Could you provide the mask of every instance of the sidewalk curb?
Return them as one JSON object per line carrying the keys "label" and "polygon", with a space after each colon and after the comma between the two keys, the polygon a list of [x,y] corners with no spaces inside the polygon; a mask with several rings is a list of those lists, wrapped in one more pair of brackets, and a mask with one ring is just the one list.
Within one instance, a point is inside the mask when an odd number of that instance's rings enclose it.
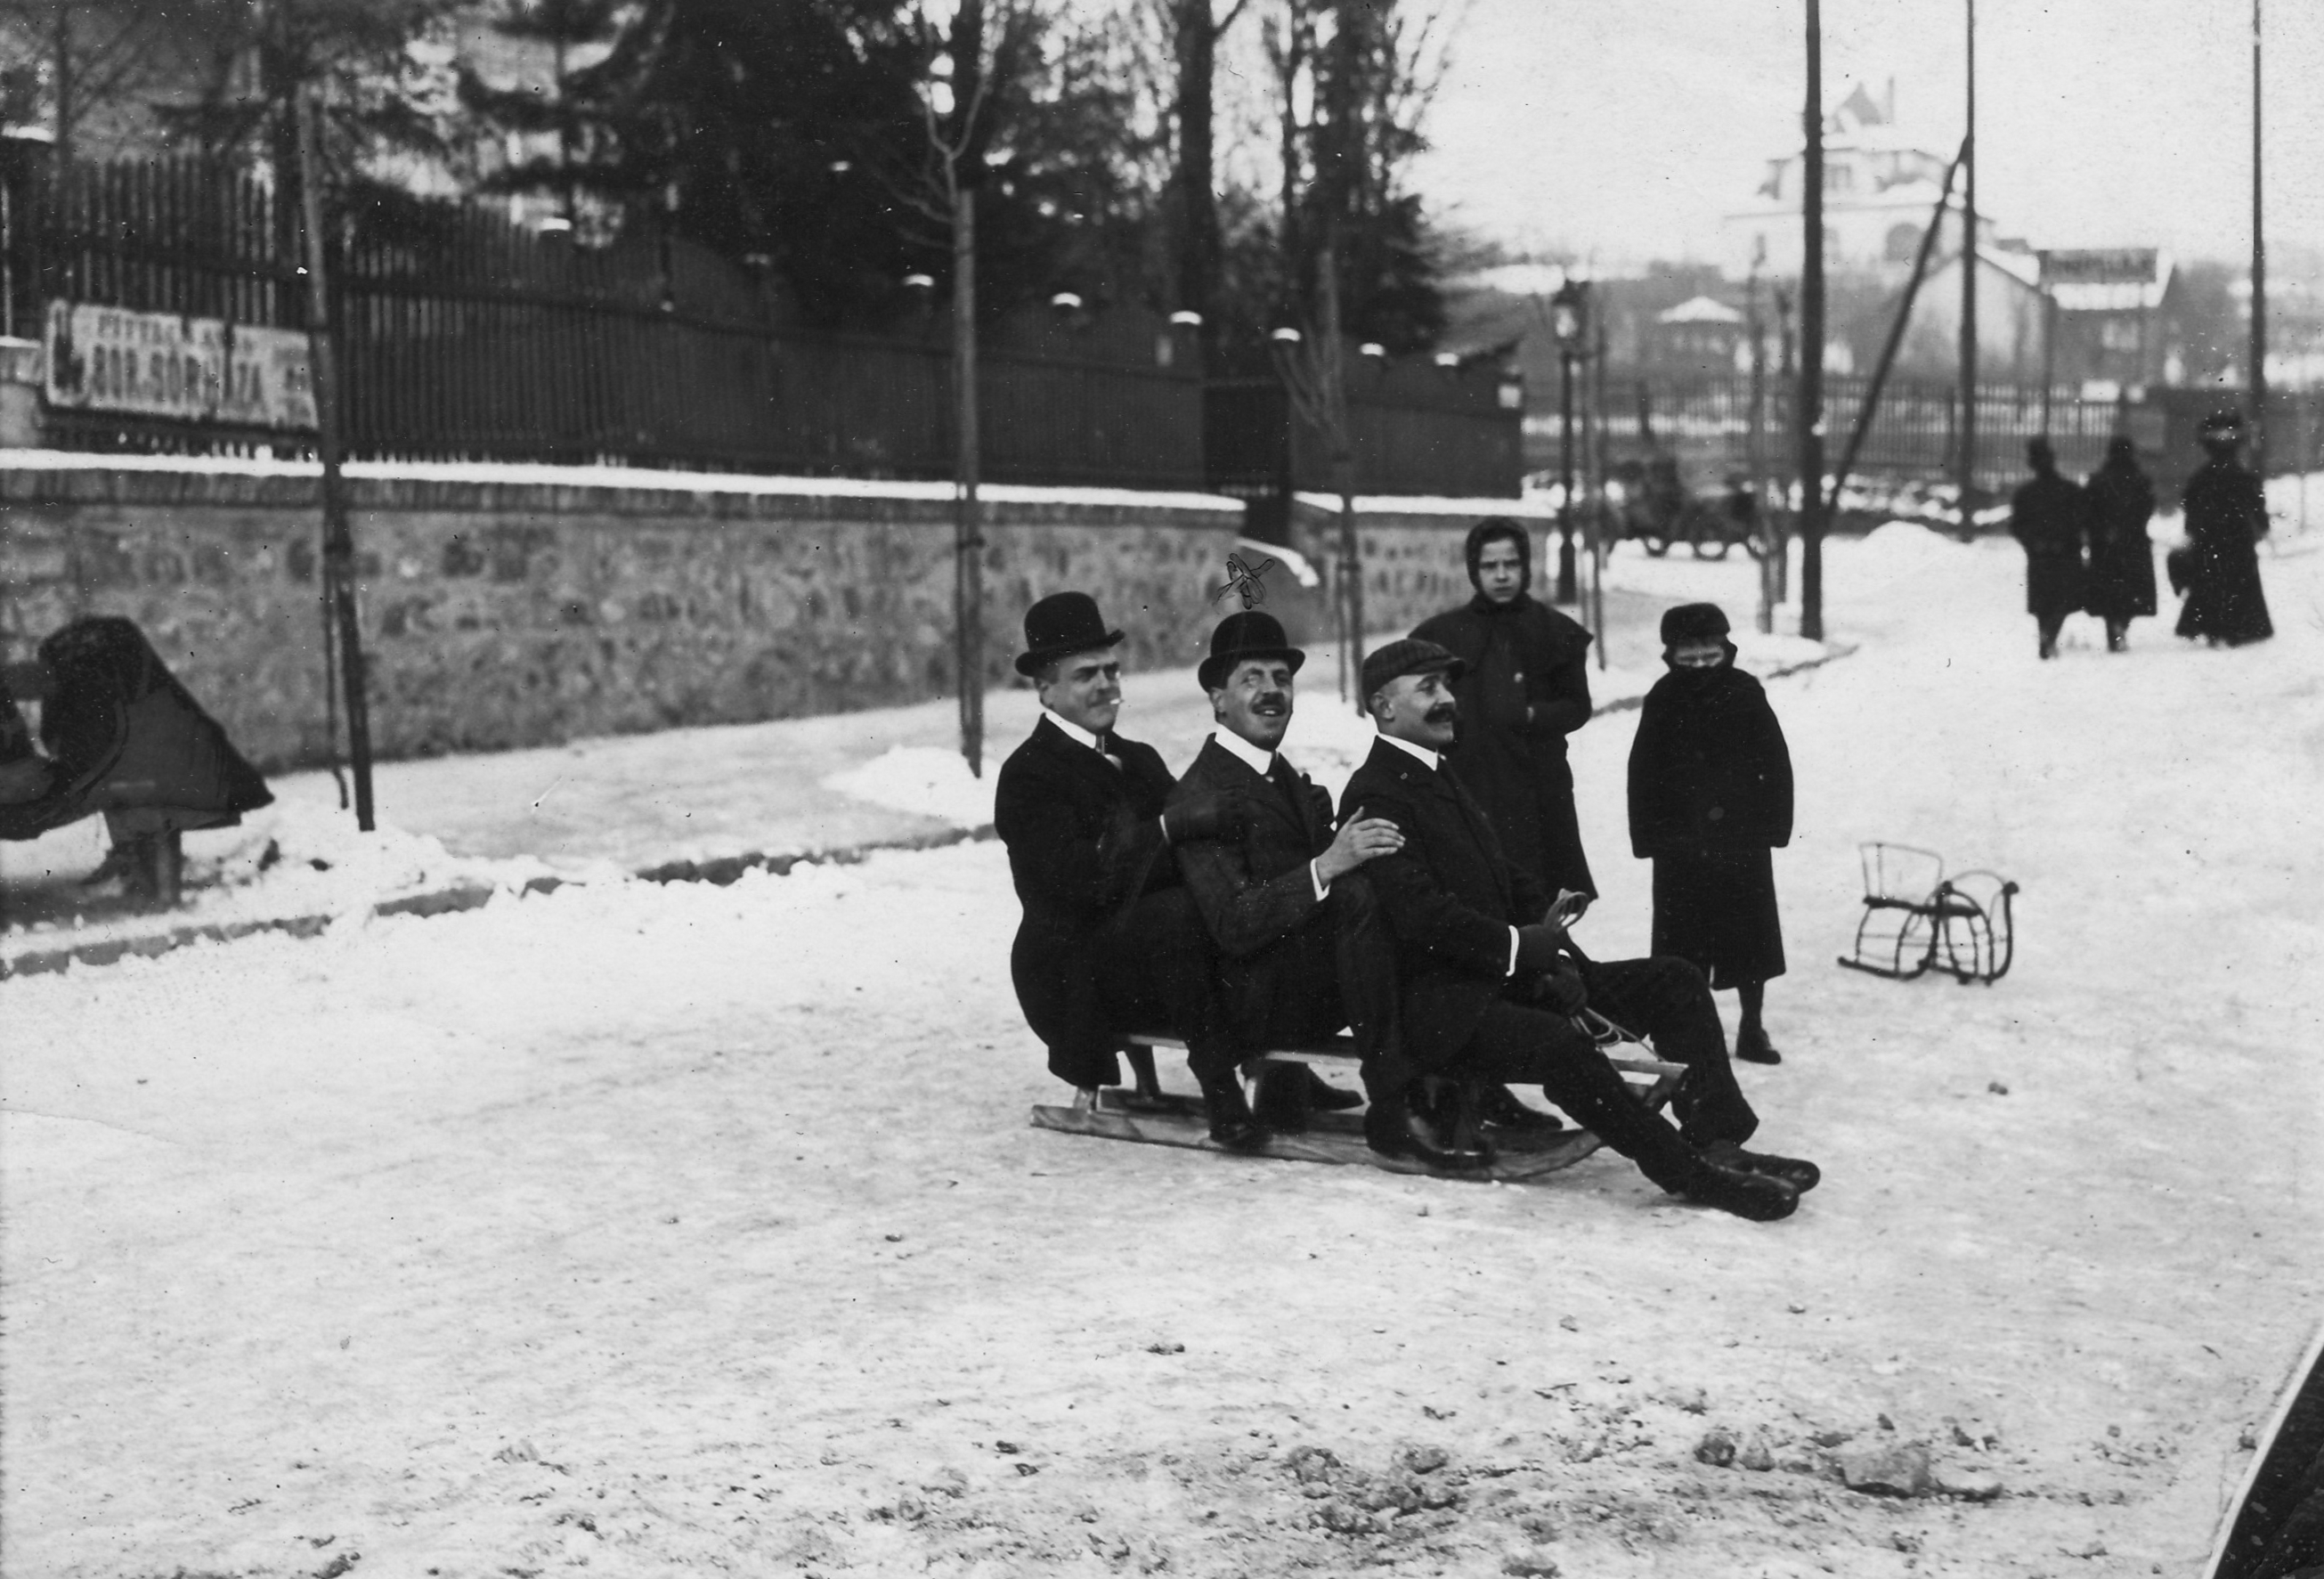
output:
{"label": "sidewalk curb", "polygon": [[[193,924],[134,937],[117,937],[0,957],[0,980],[62,972],[71,966],[105,966],[130,957],[152,958],[199,942],[229,942],[267,932],[281,932],[297,938],[315,938],[342,915],[312,913],[297,916]],[[760,852],[732,857],[669,863],[631,873],[632,879],[658,883],[702,882],[725,887],[753,869],[785,876],[800,864],[854,864],[882,852],[928,850],[996,837],[991,824],[825,850],[770,854]],[[406,916],[428,918],[479,909],[504,891],[494,885],[464,882],[449,887],[392,898],[343,915],[374,919]],[[579,881],[543,876],[531,878],[513,891],[520,898],[549,893]]]}

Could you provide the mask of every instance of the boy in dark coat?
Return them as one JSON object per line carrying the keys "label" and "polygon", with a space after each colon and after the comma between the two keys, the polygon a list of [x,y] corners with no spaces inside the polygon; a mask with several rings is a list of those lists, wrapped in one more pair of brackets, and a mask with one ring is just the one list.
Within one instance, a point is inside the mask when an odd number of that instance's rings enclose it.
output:
{"label": "boy in dark coat", "polygon": [[2271,638],[2273,628],[2256,562],[2255,541],[2268,530],[2264,497],[2259,480],[2239,465],[2236,454],[2243,437],[2242,417],[2231,410],[2216,413],[2203,423],[2199,438],[2209,458],[2184,485],[2182,498],[2186,530],[2193,549],[2190,581],[2175,633],[2229,646]]}
{"label": "boy in dark coat", "polygon": [[1715,605],[1695,604],[1667,610],[1660,626],[1669,670],[1646,697],[1628,763],[1629,819],[1635,855],[1653,861],[1653,954],[1684,957],[1704,971],[1712,990],[1736,989],[1742,1011],[1733,1056],[1763,1065],[1781,1062],[1762,1024],[1765,983],[1786,970],[1770,850],[1788,845],[1794,819],[1794,781],[1786,743],[1759,680],[1736,669],[1728,620]]}
{"label": "boy in dark coat", "polygon": [[2055,658],[2057,639],[2065,618],[2082,608],[2085,596],[2084,540],[2088,506],[2081,489],[2057,473],[2053,450],[2046,439],[2037,437],[2027,443],[2027,458],[2034,476],[2013,495],[2010,530],[2024,548],[2027,558],[2027,608],[2037,619],[2039,658]]}
{"label": "boy in dark coat", "polygon": [[2105,463],[2085,484],[2089,540],[2088,611],[2105,622],[2109,651],[2125,652],[2130,620],[2156,613],[2156,583],[2148,526],[2156,504],[2153,485],[2135,463],[2134,441],[2120,434],[2110,440]]}
{"label": "boy in dark coat", "polygon": [[1590,900],[1597,895],[1578,827],[1566,738],[1592,716],[1586,654],[1592,635],[1576,621],[1529,597],[1529,543],[1523,527],[1507,517],[1481,520],[1465,540],[1466,568],[1477,595],[1462,607],[1430,618],[1412,636],[1443,646],[1466,666],[1455,688],[1463,727],[1448,760],[1451,770],[1485,808],[1507,855],[1554,893],[1567,890]]}

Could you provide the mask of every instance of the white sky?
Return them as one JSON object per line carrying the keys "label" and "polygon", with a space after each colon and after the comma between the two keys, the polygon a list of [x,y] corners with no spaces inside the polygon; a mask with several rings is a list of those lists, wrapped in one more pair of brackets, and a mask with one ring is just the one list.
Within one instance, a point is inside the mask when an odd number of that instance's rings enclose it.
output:
{"label": "white sky", "polygon": [[[1435,210],[1513,245],[1572,248],[1609,263],[1658,256],[1718,258],[1720,217],[1748,201],[1768,159],[1797,146],[1804,88],[1804,0],[1470,0],[1428,128],[1434,143],[1416,180]],[[2242,259],[2249,250],[2250,46],[2248,0],[1978,0],[1979,203],[2004,231],[2043,245],[2162,245],[2187,255]],[[1962,134],[1963,0],[1824,0],[1825,106],[1836,106],[1861,78],[1878,95],[1893,75],[1902,129],[1948,154]],[[2267,226],[2270,243],[2324,249],[2324,0],[2266,0]]]}

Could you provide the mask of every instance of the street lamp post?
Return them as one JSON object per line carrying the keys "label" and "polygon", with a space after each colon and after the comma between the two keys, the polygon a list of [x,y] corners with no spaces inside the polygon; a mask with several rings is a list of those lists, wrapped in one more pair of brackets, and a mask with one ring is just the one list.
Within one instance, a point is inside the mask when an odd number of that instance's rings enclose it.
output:
{"label": "street lamp post", "polygon": [[1569,276],[1551,299],[1552,329],[1558,343],[1561,376],[1560,414],[1561,421],[1559,532],[1560,537],[1554,599],[1559,605],[1573,605],[1578,599],[1572,496],[1573,489],[1573,368],[1582,347],[1587,309],[1585,283]]}

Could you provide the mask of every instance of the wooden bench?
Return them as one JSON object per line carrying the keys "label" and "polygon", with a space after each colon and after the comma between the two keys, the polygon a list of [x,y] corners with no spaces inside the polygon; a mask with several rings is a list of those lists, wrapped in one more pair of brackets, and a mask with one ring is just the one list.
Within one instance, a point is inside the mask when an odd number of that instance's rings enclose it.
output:
{"label": "wooden bench", "polygon": [[[1157,1105],[1113,1087],[1078,1096],[1071,1106],[1035,1105],[1031,1121],[1036,1127],[1099,1138],[1222,1151],[1209,1138],[1207,1118],[1199,1097],[1167,1094]],[[1227,1155],[1347,1165],[1361,1163],[1404,1174],[1432,1172],[1419,1161],[1375,1153],[1365,1141],[1360,1115],[1346,1112],[1310,1112],[1305,1130],[1275,1133],[1263,1150]],[[1599,1150],[1603,1142],[1585,1129],[1545,1131],[1496,1131],[1496,1159],[1490,1168],[1457,1177],[1510,1183],[1528,1182],[1562,1170]],[[1674,1092],[1686,1067],[1652,1057],[1647,1048],[1593,1014],[1584,1014],[1585,1025],[1614,1067],[1651,1107],[1661,1108]],[[1342,1034],[1316,1046],[1269,1049],[1243,1064],[1242,1075],[1252,1091],[1268,1069],[1293,1066],[1356,1074],[1359,1067],[1351,1036]],[[1185,1053],[1184,1040],[1162,1033],[1135,1033],[1125,1039],[1132,1048]]]}

